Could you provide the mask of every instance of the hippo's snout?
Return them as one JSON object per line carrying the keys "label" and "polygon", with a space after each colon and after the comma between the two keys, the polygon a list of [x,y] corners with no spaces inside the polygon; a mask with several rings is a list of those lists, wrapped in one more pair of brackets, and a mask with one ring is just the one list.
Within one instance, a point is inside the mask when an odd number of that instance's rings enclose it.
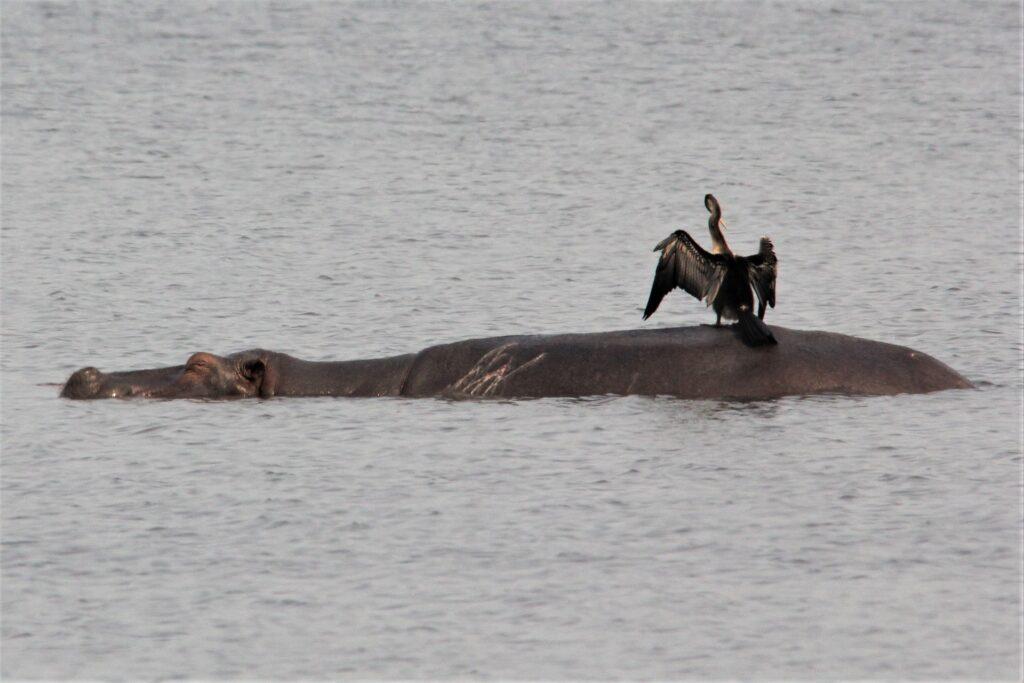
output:
{"label": "hippo's snout", "polygon": [[64,386],[61,393],[61,397],[72,399],[127,398],[137,395],[139,389],[131,381],[127,381],[120,375],[123,373],[106,374],[93,367],[85,367],[73,373]]}
{"label": "hippo's snout", "polygon": [[85,367],[73,373],[64,386],[61,392],[61,397],[73,399],[85,399],[96,398],[102,384],[103,373],[94,367]]}

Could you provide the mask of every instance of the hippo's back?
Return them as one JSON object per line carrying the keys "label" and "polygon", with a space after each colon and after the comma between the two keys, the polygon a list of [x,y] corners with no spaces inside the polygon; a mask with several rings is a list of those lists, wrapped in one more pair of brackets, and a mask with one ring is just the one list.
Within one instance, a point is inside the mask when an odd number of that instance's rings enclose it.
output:
{"label": "hippo's back", "polygon": [[832,333],[798,331],[772,326],[779,345],[752,349],[742,343],[733,329],[704,326],[596,333],[475,339],[428,348],[417,356],[402,392],[411,397],[442,394],[507,397],[582,396],[600,394],[668,395],[700,399],[765,399],[788,395],[831,393],[866,395],[917,393],[972,386],[968,381],[938,360],[909,348]]}

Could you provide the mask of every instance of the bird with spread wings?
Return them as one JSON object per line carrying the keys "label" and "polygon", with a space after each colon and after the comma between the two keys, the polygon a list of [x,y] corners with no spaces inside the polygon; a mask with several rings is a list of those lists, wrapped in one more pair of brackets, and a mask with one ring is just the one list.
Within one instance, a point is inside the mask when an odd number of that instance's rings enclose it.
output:
{"label": "bird with spread wings", "polygon": [[[711,252],[704,249],[685,230],[677,230],[654,248],[660,255],[647,305],[643,317],[647,319],[655,312],[665,296],[677,287],[713,307],[717,315],[716,326],[720,325],[722,317],[739,320],[742,339],[751,346],[777,343],[763,320],[767,307],[775,307],[775,286],[778,269],[778,262],[772,241],[767,237],[761,237],[759,252],[746,257],[734,255],[726,242],[722,231],[725,225],[721,218],[721,209],[716,199],[710,194],[705,197],[705,204],[711,214],[708,222],[714,248]],[[756,296],[759,305],[756,319],[753,314],[753,298],[751,289]]]}

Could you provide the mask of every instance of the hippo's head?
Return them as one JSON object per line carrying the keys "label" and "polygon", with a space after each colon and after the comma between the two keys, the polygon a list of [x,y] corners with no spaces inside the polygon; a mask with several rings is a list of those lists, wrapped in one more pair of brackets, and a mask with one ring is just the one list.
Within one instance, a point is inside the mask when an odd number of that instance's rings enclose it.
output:
{"label": "hippo's head", "polygon": [[150,398],[204,398],[221,399],[259,397],[267,397],[273,394],[269,378],[273,373],[268,370],[271,353],[255,349],[223,357],[201,352],[192,354],[184,365],[164,368],[122,372],[104,373],[92,367],[83,368],[72,374],[62,389],[61,397],[74,399],[125,398],[135,397]]}

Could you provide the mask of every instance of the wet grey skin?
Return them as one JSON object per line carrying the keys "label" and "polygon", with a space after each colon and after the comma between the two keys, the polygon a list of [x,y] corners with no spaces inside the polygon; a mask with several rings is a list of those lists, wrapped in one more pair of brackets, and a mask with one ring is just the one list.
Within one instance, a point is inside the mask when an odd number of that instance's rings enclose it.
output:
{"label": "wet grey skin", "polygon": [[333,396],[342,397],[402,396],[407,397],[529,398],[604,395],[665,395],[688,399],[764,400],[789,395],[831,394],[878,395],[927,392],[972,387],[969,381],[941,362],[914,349],[832,333],[772,328],[780,344],[750,349],[735,329],[702,326],[578,334],[515,336],[466,340],[389,358],[327,362],[308,361],[260,348],[224,356],[194,352],[184,365],[135,371],[104,373],[90,366],[77,371],[66,381],[60,396],[72,399],[125,398],[179,398],[214,399]]}

